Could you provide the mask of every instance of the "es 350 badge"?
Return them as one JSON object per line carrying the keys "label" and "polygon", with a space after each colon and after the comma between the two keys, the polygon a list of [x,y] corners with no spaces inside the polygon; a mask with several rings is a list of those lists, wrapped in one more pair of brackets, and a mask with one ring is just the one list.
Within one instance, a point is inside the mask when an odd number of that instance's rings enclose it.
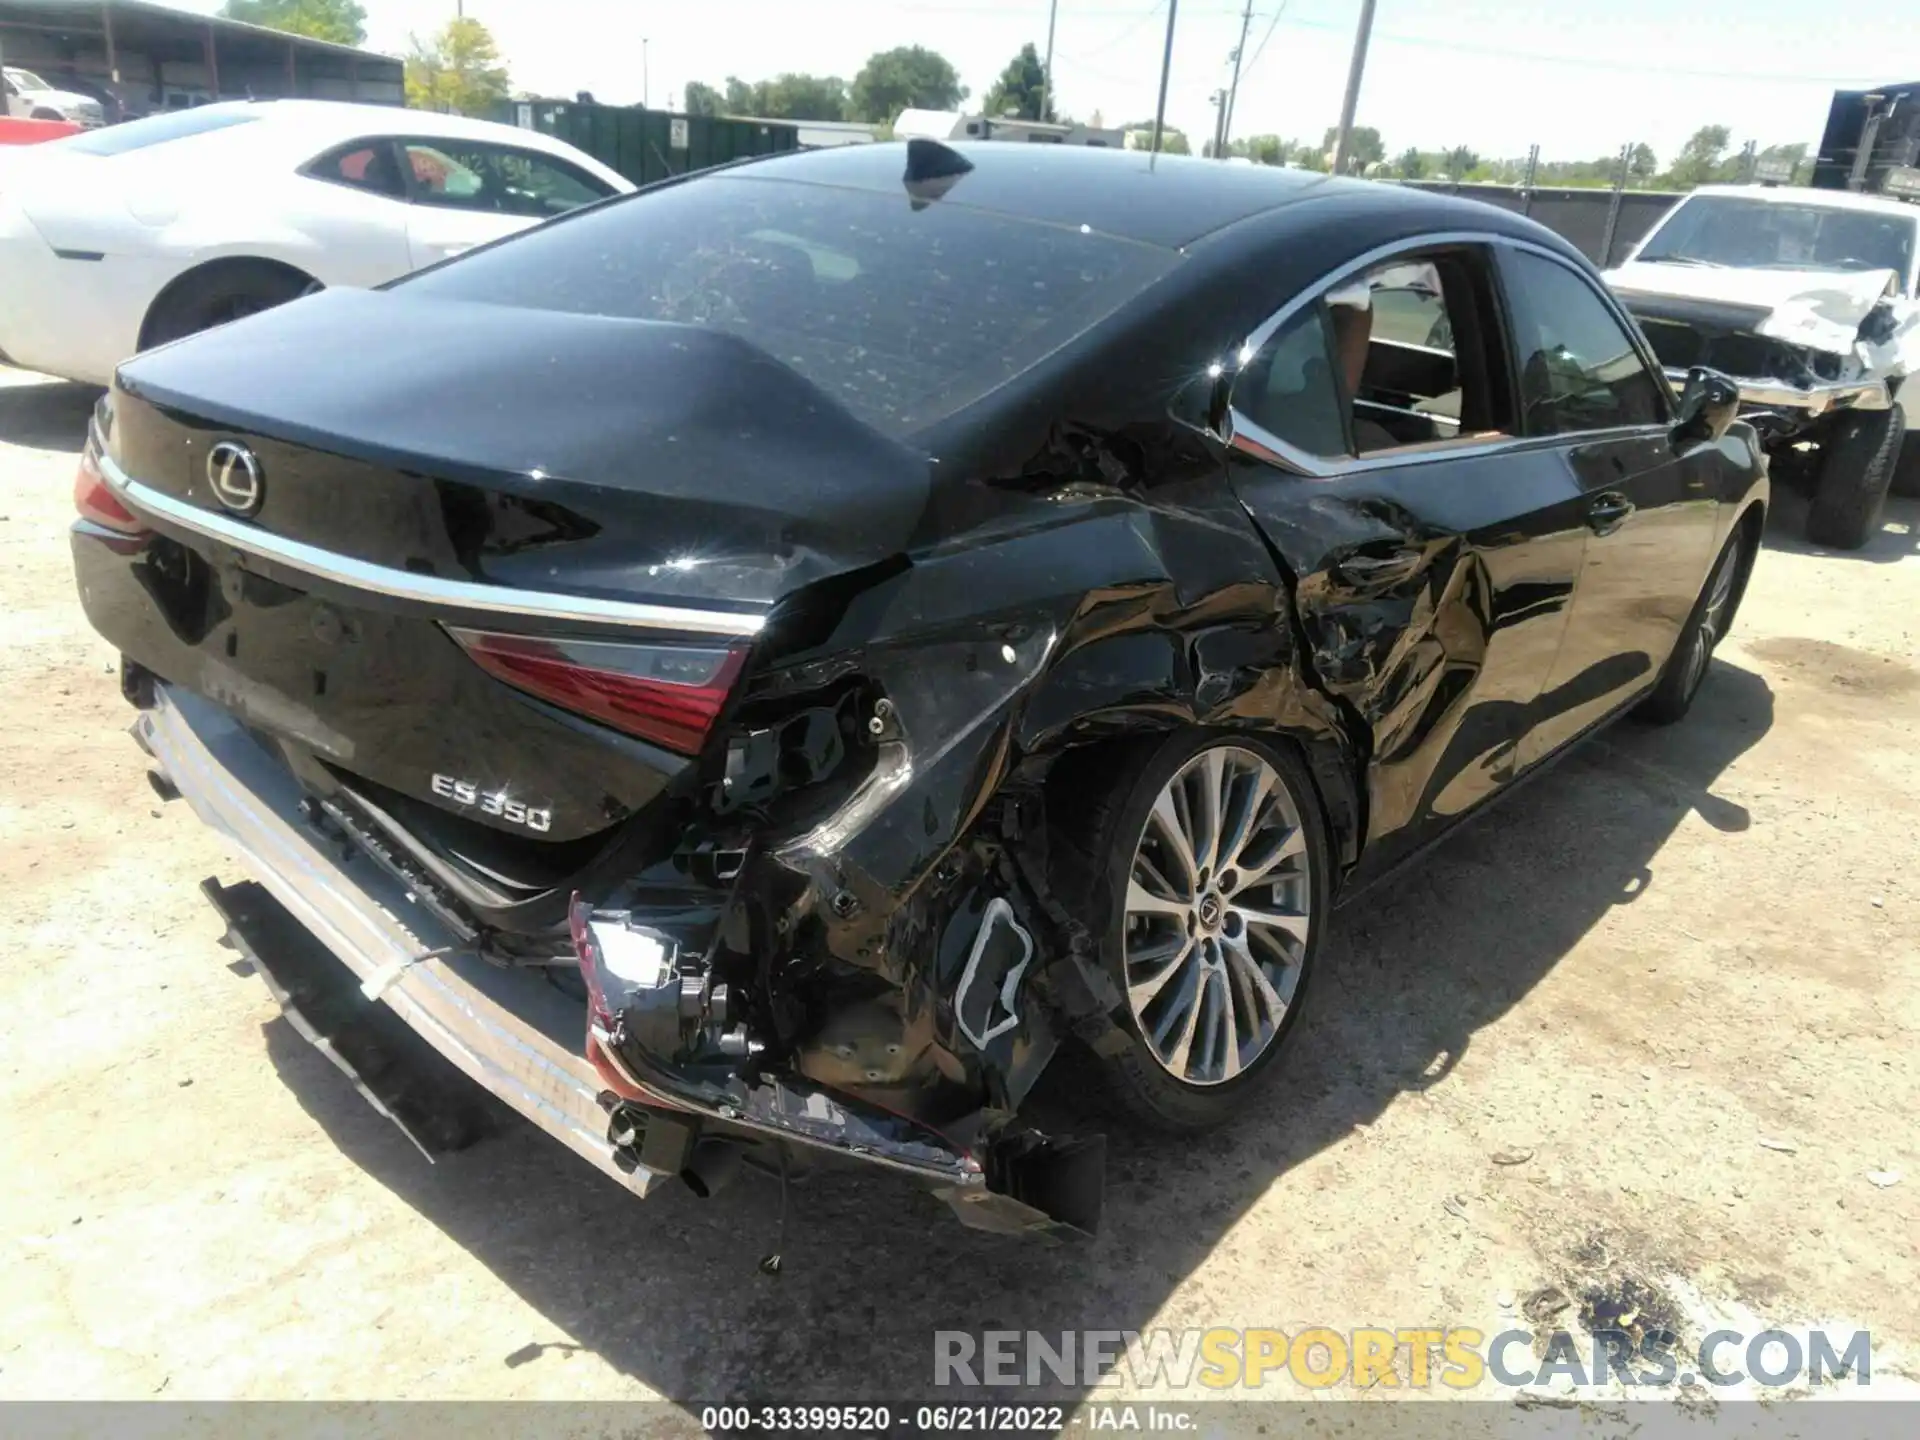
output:
{"label": "es 350 badge", "polygon": [[506,789],[482,793],[477,783],[435,772],[431,782],[433,793],[458,805],[476,809],[481,813],[541,833],[548,832],[551,824],[551,809],[544,807],[533,807],[512,799]]}

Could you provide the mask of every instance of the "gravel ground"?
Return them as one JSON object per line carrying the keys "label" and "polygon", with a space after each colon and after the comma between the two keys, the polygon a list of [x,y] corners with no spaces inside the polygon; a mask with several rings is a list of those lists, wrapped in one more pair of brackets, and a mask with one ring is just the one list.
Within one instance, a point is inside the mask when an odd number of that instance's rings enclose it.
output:
{"label": "gravel ground", "polygon": [[1800,506],[1784,495],[1740,619],[1687,723],[1664,731],[1622,725],[1590,744],[1386,891],[1341,913],[1283,1079],[1259,1114],[1193,1146],[1113,1139],[1106,1233],[1093,1246],[1043,1251],[966,1232],[935,1202],[881,1175],[829,1174],[794,1192],[781,1279],[755,1273],[777,1230],[778,1192],[755,1181],[706,1204],[678,1190],[643,1206],[524,1126],[430,1166],[280,1019],[261,982],[236,964],[196,883],[243,874],[185,809],[150,792],[106,647],[87,629],[72,590],[65,536],[73,462],[92,392],[0,371],[0,941],[0,1134],[8,1183],[0,1188],[0,1397],[815,1399],[919,1395],[931,1380],[934,1329],[1519,1325],[1562,1293],[1571,1325],[1594,1297],[1626,1297],[1696,1328],[1710,1323],[1865,1326],[1875,1335],[1874,1394],[1902,1384],[1920,1346],[1920,1061],[1920,889],[1913,866],[1920,823],[1920,503],[1895,501],[1882,536],[1861,555],[1820,554],[1798,540]]}

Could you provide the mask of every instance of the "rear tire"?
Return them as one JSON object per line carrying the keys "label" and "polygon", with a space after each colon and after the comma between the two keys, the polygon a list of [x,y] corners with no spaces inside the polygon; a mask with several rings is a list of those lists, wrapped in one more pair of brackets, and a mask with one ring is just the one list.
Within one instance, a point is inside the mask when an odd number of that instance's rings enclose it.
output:
{"label": "rear tire", "polygon": [[1806,525],[1807,536],[1814,543],[1840,550],[1858,550],[1875,535],[1895,467],[1899,460],[1905,431],[1903,410],[1894,405],[1885,410],[1860,412],[1839,417],[1830,442]]}
{"label": "rear tire", "polygon": [[279,305],[317,288],[316,282],[294,270],[265,261],[237,261],[214,265],[182,279],[156,301],[143,332],[142,349],[164,344]]}
{"label": "rear tire", "polygon": [[1909,428],[1890,487],[1891,494],[1910,498],[1920,498],[1920,433]]}
{"label": "rear tire", "polygon": [[[1318,798],[1304,766],[1288,746],[1245,735],[1190,730],[1134,750],[1124,763],[1110,750],[1062,791],[1059,839],[1073,857],[1059,891],[1070,912],[1085,918],[1098,940],[1100,961],[1124,997],[1113,1018],[1129,1039],[1124,1049],[1097,1060],[1110,1099],[1129,1118],[1160,1133],[1194,1134],[1217,1127],[1257,1104],[1301,1008],[1328,912],[1330,862]],[[1208,791],[1224,796],[1210,820],[1202,817]],[[1182,825],[1185,839],[1170,838],[1166,823]]]}
{"label": "rear tire", "polygon": [[1725,543],[1655,688],[1633,710],[1634,717],[1649,724],[1672,724],[1687,715],[1710,668],[1713,652],[1734,621],[1758,544],[1758,526],[1744,520]]}

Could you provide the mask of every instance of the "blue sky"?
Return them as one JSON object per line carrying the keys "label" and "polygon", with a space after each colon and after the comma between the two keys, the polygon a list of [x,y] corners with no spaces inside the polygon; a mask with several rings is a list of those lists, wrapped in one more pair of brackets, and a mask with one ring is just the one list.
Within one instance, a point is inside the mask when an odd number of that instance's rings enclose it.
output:
{"label": "blue sky", "polygon": [[[1599,5],[1538,0],[1378,0],[1374,40],[1358,120],[1379,127],[1390,150],[1465,144],[1490,156],[1520,155],[1535,141],[1547,158],[1588,158],[1643,140],[1665,161],[1699,124],[1725,123],[1739,141],[1817,143],[1831,89],[1920,79],[1920,25],[1883,23],[1889,7],[1817,6],[1802,0],[1743,0],[1737,5],[1680,5],[1671,0],[1609,0]],[[853,74],[872,50],[921,43],[946,53],[978,96],[1024,40],[1044,46],[1047,0],[572,0],[465,0],[500,40],[517,86],[563,96],[582,88],[619,103],[641,99],[640,41],[646,37],[651,103],[667,105],[688,80],[756,79],[784,69]],[[1257,0],[1234,131],[1316,139],[1335,121],[1360,0]],[[1155,107],[1166,0],[1060,0],[1054,80],[1062,108],[1085,120],[1097,109],[1109,124],[1149,117]],[[1225,84],[1243,0],[1180,0],[1168,120],[1196,135],[1212,132],[1211,92]],[[451,16],[455,0],[365,0],[372,47],[399,52],[411,31],[428,32]],[[184,0],[188,9],[213,10],[219,0]]]}

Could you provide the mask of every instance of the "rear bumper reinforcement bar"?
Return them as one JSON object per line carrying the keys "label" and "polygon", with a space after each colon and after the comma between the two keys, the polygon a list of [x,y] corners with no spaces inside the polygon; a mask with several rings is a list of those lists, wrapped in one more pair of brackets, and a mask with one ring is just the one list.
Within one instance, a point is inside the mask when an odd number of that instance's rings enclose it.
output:
{"label": "rear bumper reinforcement bar", "polygon": [[290,773],[222,710],[172,686],[156,685],[153,704],[138,720],[139,739],[201,820],[225,836],[269,893],[438,1053],[521,1115],[639,1196],[672,1176],[615,1156],[599,1095],[604,1085],[582,1053],[585,1010],[531,971],[499,969],[459,950],[459,942],[391,877],[364,859],[345,861],[298,818],[299,788]]}

